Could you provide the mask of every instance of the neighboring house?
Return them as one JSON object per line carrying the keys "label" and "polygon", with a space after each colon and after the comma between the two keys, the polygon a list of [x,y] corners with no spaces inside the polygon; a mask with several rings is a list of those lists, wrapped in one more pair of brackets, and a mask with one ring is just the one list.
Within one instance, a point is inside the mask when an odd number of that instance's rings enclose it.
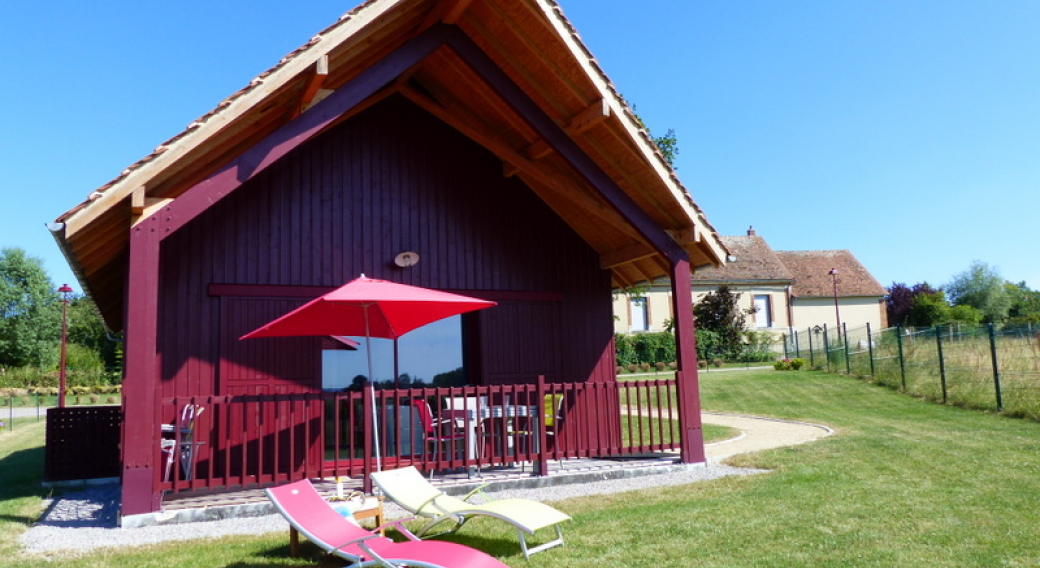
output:
{"label": "neighboring house", "polygon": [[887,292],[849,250],[820,250],[816,251],[776,251],[777,256],[795,277],[790,293],[790,303],[793,316],[791,326],[797,332],[824,325],[832,329],[840,323],[847,328],[858,328],[868,324],[875,330],[884,328],[888,326],[885,299]]}
{"label": "neighboring house", "polygon": [[[818,326],[835,327],[838,315],[848,328],[869,324],[875,329],[886,327],[885,290],[848,250],[802,251],[774,251],[763,238],[750,228],[746,236],[721,236],[731,258],[725,266],[698,268],[692,276],[692,294],[695,303],[724,284],[740,296],[739,305],[742,310],[754,309],[754,313],[747,316],[748,329],[788,334]],[[615,293],[615,331],[619,333],[663,330],[667,321],[672,317],[669,282],[657,279],[652,285],[637,288],[635,293]],[[836,315],[834,277],[829,272],[836,269],[838,310]]]}
{"label": "neighboring house", "polygon": [[[109,329],[126,333],[123,387],[122,516],[159,511],[165,493],[278,483],[297,478],[371,472],[371,421],[343,422],[362,405],[374,417],[368,397],[328,393],[326,355],[344,345],[328,338],[275,338],[240,341],[239,336],[360,275],[497,300],[498,306],[463,316],[451,328],[466,384],[503,396],[502,386],[552,383],[571,387],[564,427],[593,434],[562,450],[569,456],[597,456],[619,451],[619,413],[597,417],[594,411],[619,404],[581,399],[581,385],[615,385],[611,290],[665,277],[685,293],[672,295],[679,338],[693,335],[689,278],[693,267],[724,264],[727,250],[553,0],[369,0],[332,25],[56,220],[52,231],[86,292],[94,299]],[[681,461],[704,461],[693,341],[682,341],[677,381]],[[172,430],[179,411],[199,404],[206,410],[192,421],[191,462],[164,477],[160,451],[162,427]],[[344,422],[359,445],[341,453]],[[421,396],[402,389],[380,400]],[[400,453],[383,464],[405,464],[410,457]],[[394,263],[407,250],[420,262]]]}

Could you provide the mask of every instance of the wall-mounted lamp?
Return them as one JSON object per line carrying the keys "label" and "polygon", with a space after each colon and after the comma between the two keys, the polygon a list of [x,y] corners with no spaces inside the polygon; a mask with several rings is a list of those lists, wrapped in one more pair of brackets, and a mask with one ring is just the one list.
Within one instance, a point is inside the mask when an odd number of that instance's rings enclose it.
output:
{"label": "wall-mounted lamp", "polygon": [[419,254],[413,251],[403,251],[396,256],[394,260],[394,264],[402,268],[407,268],[413,266],[418,263],[420,259]]}

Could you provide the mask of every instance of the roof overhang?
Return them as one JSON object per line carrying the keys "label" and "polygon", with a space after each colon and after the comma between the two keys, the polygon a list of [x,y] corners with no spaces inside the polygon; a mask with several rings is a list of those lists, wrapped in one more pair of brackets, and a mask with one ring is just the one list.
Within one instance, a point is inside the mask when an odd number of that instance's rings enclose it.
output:
{"label": "roof overhang", "polygon": [[689,260],[691,266],[722,265],[727,253],[724,245],[615,88],[604,75],[554,1],[546,0],[372,0],[353,10],[150,154],[57,219],[53,233],[85,290],[93,297],[110,328],[121,328],[130,227],[159,214],[172,231],[298,145],[396,92],[489,150],[502,161],[502,176],[517,176],[597,251],[615,286],[623,288],[669,275],[673,262]]}

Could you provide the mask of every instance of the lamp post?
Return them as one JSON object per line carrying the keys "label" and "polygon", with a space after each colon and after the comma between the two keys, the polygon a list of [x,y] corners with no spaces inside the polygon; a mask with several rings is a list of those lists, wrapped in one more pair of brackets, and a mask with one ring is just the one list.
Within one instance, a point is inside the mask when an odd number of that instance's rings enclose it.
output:
{"label": "lamp post", "polygon": [[841,334],[841,324],[839,308],[838,293],[837,289],[838,277],[839,272],[836,268],[832,268],[828,274],[832,276],[833,284],[833,292],[837,326],[837,333]]}
{"label": "lamp post", "polygon": [[66,375],[66,353],[67,331],[67,318],[68,294],[73,292],[72,288],[67,284],[63,284],[57,291],[63,295],[62,301],[62,328],[60,348],[59,377],[59,385],[58,408],[65,408]]}

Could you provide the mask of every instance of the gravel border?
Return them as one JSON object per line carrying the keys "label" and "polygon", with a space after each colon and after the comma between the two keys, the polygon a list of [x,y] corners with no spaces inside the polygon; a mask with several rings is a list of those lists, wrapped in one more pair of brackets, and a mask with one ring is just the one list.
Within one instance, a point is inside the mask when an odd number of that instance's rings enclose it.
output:
{"label": "gravel border", "polygon": [[[288,528],[285,520],[277,514],[254,517],[121,529],[117,524],[120,491],[118,484],[106,484],[63,494],[45,502],[45,510],[37,523],[18,538],[28,554],[57,558],[77,555],[98,549],[111,547],[122,548],[171,541],[284,531]],[[577,497],[605,494],[648,488],[687,484],[730,476],[763,473],[763,470],[739,468],[718,464],[658,474],[581,483],[562,484],[532,489],[503,490],[492,493],[495,498],[524,498],[547,502]],[[405,512],[391,503],[387,503],[385,512],[388,520],[405,516]]]}

